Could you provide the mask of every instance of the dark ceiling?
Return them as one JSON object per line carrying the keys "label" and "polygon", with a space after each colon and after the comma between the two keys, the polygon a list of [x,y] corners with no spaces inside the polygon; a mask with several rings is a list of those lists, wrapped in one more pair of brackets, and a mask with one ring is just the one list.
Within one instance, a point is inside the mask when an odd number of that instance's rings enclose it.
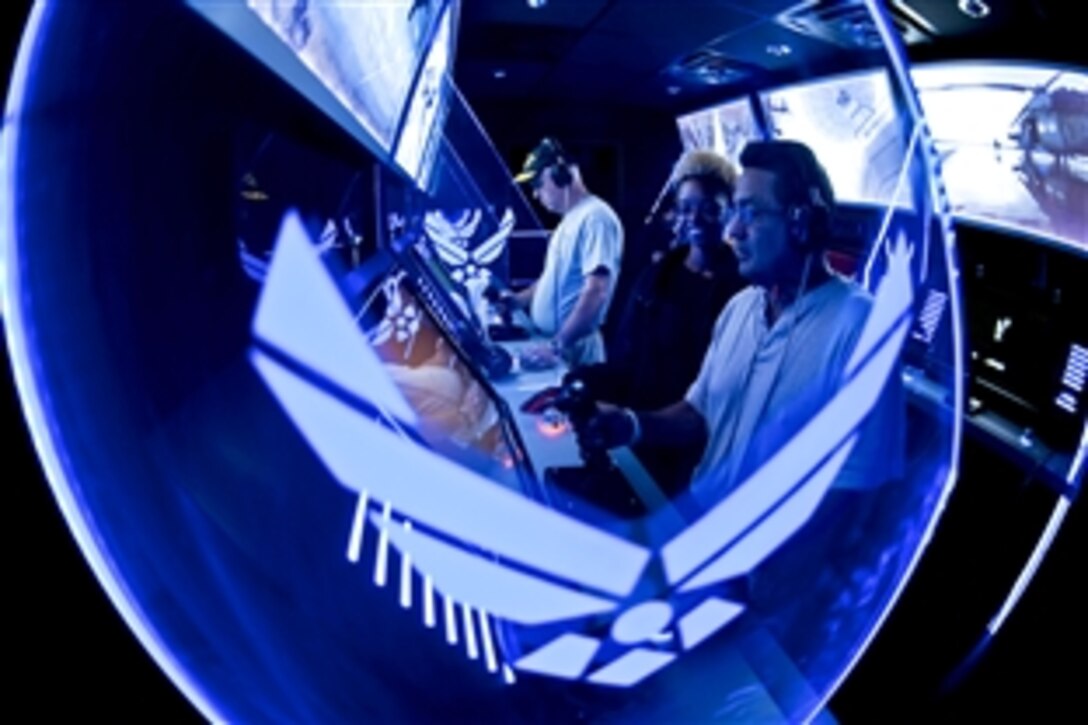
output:
{"label": "dark ceiling", "polygon": [[[858,63],[860,53],[875,37],[863,3],[827,0],[548,0],[534,10],[526,0],[463,0],[456,66],[457,82],[467,97],[476,102],[562,101],[639,106],[675,111],[730,94],[750,84],[758,85],[793,76],[804,68],[824,73]],[[912,60],[961,57],[1023,58],[1083,62],[1083,47],[1073,36],[1073,3],[1034,0],[884,0]],[[957,6],[989,7],[986,17],[972,18]]]}

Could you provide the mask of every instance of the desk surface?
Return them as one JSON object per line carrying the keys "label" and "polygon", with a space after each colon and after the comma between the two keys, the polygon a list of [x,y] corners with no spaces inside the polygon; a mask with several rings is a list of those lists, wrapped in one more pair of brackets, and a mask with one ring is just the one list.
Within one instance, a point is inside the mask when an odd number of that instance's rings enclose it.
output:
{"label": "desk surface", "polygon": [[[514,366],[511,376],[493,382],[494,389],[506,402],[523,441],[536,477],[543,482],[545,470],[554,467],[577,467],[583,464],[573,430],[564,418],[554,418],[524,412],[521,407],[531,396],[547,388],[560,385],[567,368],[564,364],[547,370],[522,370],[520,363],[521,352],[541,344],[546,340],[538,337],[521,341],[500,343],[514,357]],[[652,511],[666,528],[677,531],[684,527],[683,520],[670,503],[653,478],[629,448],[619,448],[610,452],[613,462],[627,480],[632,490],[648,511]]]}

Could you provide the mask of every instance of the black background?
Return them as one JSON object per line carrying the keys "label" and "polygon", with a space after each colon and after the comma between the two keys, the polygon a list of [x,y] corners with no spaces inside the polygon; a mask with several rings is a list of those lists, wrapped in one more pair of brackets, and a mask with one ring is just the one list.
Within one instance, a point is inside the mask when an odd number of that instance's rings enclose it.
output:
{"label": "black background", "polygon": [[[37,720],[66,715],[115,721],[199,722],[198,714],[147,655],[106,598],[72,538],[43,475],[28,436],[5,353],[3,389],[5,487],[9,495],[4,619],[7,627],[4,650],[7,667],[4,704],[11,712],[33,712]],[[932,672],[925,645],[955,624],[939,620],[942,575],[933,575],[908,589],[905,611],[897,610],[854,675],[830,704],[832,713],[844,723],[903,720],[952,721],[979,717],[1028,718],[1037,722],[1084,718],[1081,689],[1087,681],[1082,656],[1088,600],[1081,585],[1085,573],[1083,496],[1075,506],[1040,571],[1007,624],[958,685],[942,695],[932,687],[945,671]],[[0,67],[10,68],[29,2],[6,2],[0,12]],[[1000,461],[969,448],[962,472],[978,486],[978,480],[1016,476]],[[971,512],[958,512],[955,519],[959,537],[971,537]]]}

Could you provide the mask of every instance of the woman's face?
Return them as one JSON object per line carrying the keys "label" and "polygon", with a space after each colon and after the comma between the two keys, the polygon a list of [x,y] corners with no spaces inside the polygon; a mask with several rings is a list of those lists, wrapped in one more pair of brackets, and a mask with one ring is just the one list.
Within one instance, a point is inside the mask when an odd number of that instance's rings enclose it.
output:
{"label": "woman's face", "polygon": [[676,243],[681,244],[685,243],[704,248],[712,248],[724,243],[724,223],[727,207],[724,199],[713,197],[707,194],[701,182],[695,179],[687,179],[678,186],[674,201],[673,231],[676,237]]}

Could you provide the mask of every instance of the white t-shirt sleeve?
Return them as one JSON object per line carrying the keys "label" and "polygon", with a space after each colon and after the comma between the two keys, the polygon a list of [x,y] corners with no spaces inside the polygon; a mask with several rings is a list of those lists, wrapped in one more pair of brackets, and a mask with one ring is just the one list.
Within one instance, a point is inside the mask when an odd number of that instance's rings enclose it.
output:
{"label": "white t-shirt sleeve", "polygon": [[623,241],[621,226],[605,209],[598,209],[589,214],[583,221],[578,248],[579,258],[579,270],[583,276],[588,276],[603,266],[615,280],[619,272]]}

